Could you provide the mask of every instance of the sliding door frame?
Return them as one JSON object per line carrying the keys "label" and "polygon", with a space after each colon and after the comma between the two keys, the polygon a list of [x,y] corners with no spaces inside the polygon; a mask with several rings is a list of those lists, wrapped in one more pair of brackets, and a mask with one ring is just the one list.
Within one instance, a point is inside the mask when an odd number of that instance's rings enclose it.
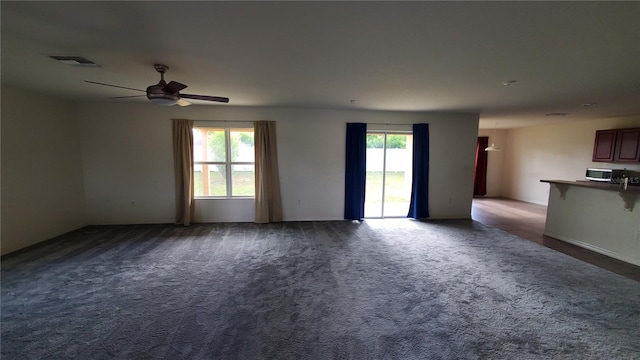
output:
{"label": "sliding door frame", "polygon": [[[388,135],[413,135],[413,131],[409,130],[367,130],[367,135],[383,135],[383,157],[382,176],[381,209],[380,216],[366,216],[366,213],[364,218],[373,219],[396,218],[403,218],[407,215],[399,215],[385,216],[385,205],[386,183],[387,154],[387,143]],[[366,194],[365,196],[365,210],[366,208]],[[407,213],[409,210],[407,207]]]}

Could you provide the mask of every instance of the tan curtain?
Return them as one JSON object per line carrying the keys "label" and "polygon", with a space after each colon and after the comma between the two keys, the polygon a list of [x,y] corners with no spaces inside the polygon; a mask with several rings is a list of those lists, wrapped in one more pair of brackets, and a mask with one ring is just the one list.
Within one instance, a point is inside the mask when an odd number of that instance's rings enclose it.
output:
{"label": "tan curtain", "polygon": [[182,224],[189,227],[194,209],[194,187],[193,172],[194,168],[193,161],[193,120],[173,119],[173,140],[175,179],[176,209],[176,224]]}
{"label": "tan curtain", "polygon": [[255,223],[281,222],[283,218],[279,180],[276,139],[276,125],[274,121],[256,121],[254,125],[255,165],[255,185],[256,189],[255,202]]}

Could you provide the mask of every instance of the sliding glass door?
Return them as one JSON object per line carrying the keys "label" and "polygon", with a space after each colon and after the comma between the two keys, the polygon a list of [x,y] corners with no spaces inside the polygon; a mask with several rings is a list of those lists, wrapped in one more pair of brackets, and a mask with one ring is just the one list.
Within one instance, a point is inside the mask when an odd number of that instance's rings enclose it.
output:
{"label": "sliding glass door", "polygon": [[399,217],[406,217],[408,213],[411,193],[412,169],[412,159],[413,137],[411,133],[393,132],[368,132],[367,137],[366,189],[365,198],[365,217],[370,218]]}

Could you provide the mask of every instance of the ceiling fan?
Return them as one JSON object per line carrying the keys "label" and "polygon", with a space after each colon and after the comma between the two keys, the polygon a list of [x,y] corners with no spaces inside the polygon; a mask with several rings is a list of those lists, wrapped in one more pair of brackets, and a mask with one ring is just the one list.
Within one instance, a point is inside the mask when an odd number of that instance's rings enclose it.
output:
{"label": "ceiling fan", "polygon": [[[168,84],[164,79],[164,73],[170,68],[162,64],[154,64],[154,68],[160,73],[161,79],[158,84],[148,86],[146,90],[138,89],[115,85],[86,80],[84,82],[95,84],[131,90],[145,92],[147,97],[152,103],[160,105],[169,106],[174,105],[187,106],[192,104],[184,99],[190,99],[228,103],[230,98],[222,97],[201,95],[185,94],[179,92],[188,86],[172,80]],[[132,96],[120,96],[111,98],[126,98],[141,97],[145,95],[136,95]]]}

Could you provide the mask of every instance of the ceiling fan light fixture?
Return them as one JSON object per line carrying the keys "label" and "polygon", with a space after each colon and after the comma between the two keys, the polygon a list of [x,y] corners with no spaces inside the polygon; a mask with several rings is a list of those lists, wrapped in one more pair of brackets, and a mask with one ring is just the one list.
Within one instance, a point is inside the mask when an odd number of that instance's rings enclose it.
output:
{"label": "ceiling fan light fixture", "polygon": [[151,93],[148,92],[147,95],[148,99],[154,104],[164,106],[170,106],[174,105],[180,100],[179,96],[173,94]]}
{"label": "ceiling fan light fixture", "polygon": [[150,101],[154,104],[164,106],[171,106],[176,104],[177,102],[178,101],[173,99],[157,98],[151,98]]}

